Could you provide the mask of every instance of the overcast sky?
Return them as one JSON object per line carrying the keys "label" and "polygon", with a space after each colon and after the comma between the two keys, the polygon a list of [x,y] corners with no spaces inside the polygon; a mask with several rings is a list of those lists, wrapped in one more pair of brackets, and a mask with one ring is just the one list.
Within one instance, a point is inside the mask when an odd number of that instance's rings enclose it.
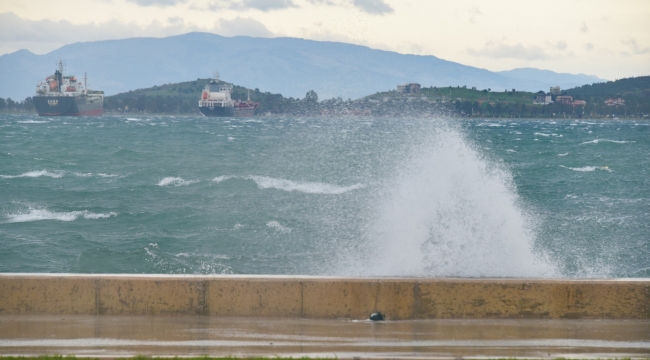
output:
{"label": "overcast sky", "polygon": [[650,0],[611,1],[587,0],[539,1],[524,1],[350,0],[50,0],[0,0],[0,55],[24,49],[40,54],[49,52],[63,45],[76,42],[148,36],[161,37],[196,31],[210,32],[226,36],[290,37],[351,43],[402,53],[436,56],[448,60],[495,71],[524,67],[532,67],[560,72],[591,74],[610,80],[624,77],[650,75]]}

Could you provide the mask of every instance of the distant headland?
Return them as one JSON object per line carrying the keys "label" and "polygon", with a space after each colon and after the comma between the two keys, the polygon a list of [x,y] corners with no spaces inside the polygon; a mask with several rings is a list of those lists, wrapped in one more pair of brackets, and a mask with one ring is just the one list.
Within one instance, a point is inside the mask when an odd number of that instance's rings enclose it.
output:
{"label": "distant headland", "polygon": [[[375,93],[355,100],[342,98],[320,99],[316,92],[308,91],[303,98],[286,97],[282,95],[233,85],[232,98],[243,100],[247,98],[260,103],[256,116],[275,115],[298,116],[417,116],[421,115],[440,116],[519,118],[647,118],[650,113],[650,75],[600,83],[567,89],[552,86],[548,91],[530,92],[513,89],[502,91],[465,86],[423,87],[416,83],[397,85],[395,89]],[[107,97],[104,106],[106,113],[199,114],[197,104],[201,91],[209,79],[197,79],[192,81],[168,84],[130,91]],[[0,111],[34,111],[31,97],[19,102],[0,98]]]}

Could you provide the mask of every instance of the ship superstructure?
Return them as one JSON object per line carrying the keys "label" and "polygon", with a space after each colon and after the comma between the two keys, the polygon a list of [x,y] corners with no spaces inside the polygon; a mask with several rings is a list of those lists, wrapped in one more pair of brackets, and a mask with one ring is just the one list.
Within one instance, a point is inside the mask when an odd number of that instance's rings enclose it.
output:
{"label": "ship superstructure", "polygon": [[250,101],[250,95],[247,101],[233,100],[231,96],[233,85],[219,81],[218,73],[215,72],[214,77],[205,87],[201,95],[199,102],[199,109],[203,115],[210,117],[248,117],[254,115],[259,103]]}
{"label": "ship superstructure", "polygon": [[33,99],[36,110],[40,116],[95,116],[102,115],[103,111],[104,92],[87,89],[87,77],[84,76],[83,82],[78,79],[73,75],[65,75],[64,72],[63,60],[58,61],[58,68],[53,75],[49,76],[43,81],[37,85],[36,93]]}

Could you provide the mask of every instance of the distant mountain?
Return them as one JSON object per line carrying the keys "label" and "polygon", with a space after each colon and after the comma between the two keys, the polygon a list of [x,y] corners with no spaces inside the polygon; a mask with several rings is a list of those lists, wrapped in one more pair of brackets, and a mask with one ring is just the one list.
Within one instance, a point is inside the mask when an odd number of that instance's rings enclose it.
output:
{"label": "distant mountain", "polygon": [[[543,70],[532,68],[517,68],[512,70],[496,72],[497,73],[514,80],[552,84],[552,86],[559,86],[563,89],[566,89],[594,83],[607,81],[606,79],[602,79],[592,75],[578,74],[558,73],[548,70]],[[548,87],[536,89],[539,90],[549,91]],[[524,89],[530,91],[534,91],[534,89]]]}
{"label": "distant mountain", "polygon": [[[73,43],[43,55],[36,55],[26,50],[0,56],[0,97],[18,99],[33,95],[36,84],[55,71],[55,63],[61,58],[67,63],[66,73],[74,74],[80,79],[87,70],[90,88],[104,91],[109,95],[136,89],[206,77],[216,70],[220,71],[222,79],[248,87],[292,97],[303,97],[308,90],[315,90],[321,99],[336,97],[353,99],[394,88],[399,83],[416,82],[426,86],[475,86],[479,89],[490,88],[494,91],[514,88],[518,90],[535,91],[557,85],[575,83],[575,75],[559,74],[549,82],[548,77],[532,78],[511,75],[521,73],[518,69],[509,75],[497,73],[440,59],[434,56],[407,55],[350,44],[289,38],[224,37],[208,33],[189,33],[165,38],[134,38],[119,40]],[[593,80],[585,80],[581,85]]]}

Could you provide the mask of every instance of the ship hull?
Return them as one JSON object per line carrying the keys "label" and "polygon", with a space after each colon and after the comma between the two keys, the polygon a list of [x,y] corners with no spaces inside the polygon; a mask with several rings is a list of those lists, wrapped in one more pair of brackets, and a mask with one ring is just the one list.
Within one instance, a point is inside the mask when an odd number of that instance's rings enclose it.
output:
{"label": "ship hull", "polygon": [[202,114],[207,117],[250,117],[254,116],[256,108],[251,107],[249,108],[227,107],[210,107],[202,106],[198,108]]}
{"label": "ship hull", "polygon": [[202,114],[207,117],[233,117],[234,109],[234,107],[226,107],[228,106],[223,107],[219,106],[215,107],[200,106],[199,109]]}
{"label": "ship hull", "polygon": [[35,108],[39,116],[99,116],[103,114],[103,101],[90,99],[84,96],[75,97],[67,96],[34,96],[33,99]]}

